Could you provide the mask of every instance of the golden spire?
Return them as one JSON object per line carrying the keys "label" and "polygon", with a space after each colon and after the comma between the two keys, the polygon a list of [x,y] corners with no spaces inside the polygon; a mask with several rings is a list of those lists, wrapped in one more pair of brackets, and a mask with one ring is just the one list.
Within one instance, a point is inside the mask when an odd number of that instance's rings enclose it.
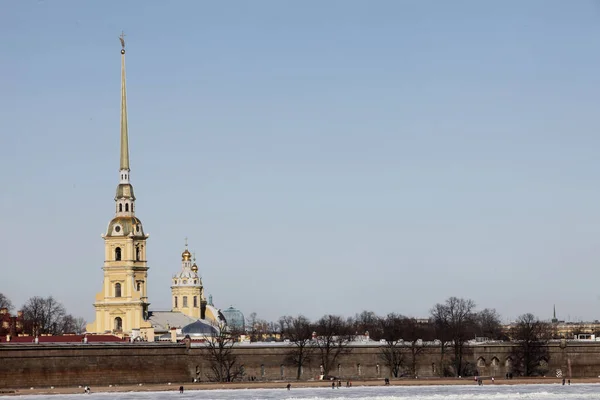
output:
{"label": "golden spire", "polygon": [[127,118],[126,95],[125,50],[124,34],[123,32],[119,38],[122,46],[121,55],[122,55],[121,62],[121,131],[120,166],[120,170],[125,170],[129,171],[129,161],[128,138]]}

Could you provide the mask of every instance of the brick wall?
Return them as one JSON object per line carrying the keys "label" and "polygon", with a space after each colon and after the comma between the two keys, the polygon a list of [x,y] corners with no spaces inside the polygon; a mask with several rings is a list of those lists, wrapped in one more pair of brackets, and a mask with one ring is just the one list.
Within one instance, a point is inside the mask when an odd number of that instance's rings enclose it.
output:
{"label": "brick wall", "polygon": [[[197,377],[205,381],[209,372],[209,365],[202,350],[196,347],[187,350],[184,344],[144,343],[116,343],[112,344],[0,344],[0,388],[15,388],[53,386],[65,386],[184,382],[190,382]],[[279,345],[271,346],[239,346],[234,349],[239,362],[244,365],[246,378],[253,376],[258,380],[293,380],[296,376],[296,367],[286,362],[287,349]],[[600,375],[600,343],[570,343],[565,349],[556,344],[550,345],[549,375],[554,375],[557,368],[568,374],[569,359],[573,377],[595,377]],[[376,379],[390,376],[389,370],[379,356],[380,350],[377,345],[353,347],[351,352],[340,356],[330,373],[345,379]],[[506,360],[510,352],[510,344],[469,346],[465,356],[466,361],[476,364],[481,375],[505,376],[506,370]],[[440,359],[439,347],[429,348],[419,358],[417,374],[421,377],[438,376],[436,366]],[[303,369],[302,379],[312,379],[320,375],[320,361],[314,356],[312,362]]]}

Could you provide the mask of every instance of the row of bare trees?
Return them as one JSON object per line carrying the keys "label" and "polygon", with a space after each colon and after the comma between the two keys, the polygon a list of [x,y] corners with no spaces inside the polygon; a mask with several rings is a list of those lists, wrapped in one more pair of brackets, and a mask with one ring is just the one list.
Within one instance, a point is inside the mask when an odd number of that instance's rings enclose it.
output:
{"label": "row of bare trees", "polygon": [[[47,297],[34,296],[27,300],[21,309],[23,315],[19,322],[22,324],[21,333],[37,336],[41,334],[60,335],[60,334],[73,333],[79,334],[85,332],[85,328],[86,322],[83,318],[77,317],[67,313],[65,307],[58,301],[51,296]],[[0,308],[6,308],[10,313],[13,309],[13,304],[4,294],[0,293]],[[0,334],[5,334],[9,333],[7,328],[0,326]]]}
{"label": "row of bare trees", "polygon": [[352,340],[367,334],[370,340],[380,341],[380,358],[393,377],[416,376],[420,357],[431,347],[441,354],[435,370],[442,376],[468,376],[476,373],[476,365],[466,361],[466,346],[469,341],[478,339],[513,341],[513,370],[515,374],[531,376],[544,373],[541,360],[548,361],[547,341],[552,337],[552,327],[531,314],[521,315],[510,331],[505,331],[501,324],[500,315],[493,309],[477,310],[475,301],[451,296],[445,302],[436,304],[431,310],[429,318],[417,319],[394,313],[381,317],[370,311],[365,311],[350,318],[333,315],[326,315],[313,322],[304,316],[282,316],[276,324],[259,319],[254,312],[247,322],[247,330],[251,340],[288,340],[291,348],[287,361],[296,368],[296,377],[300,379],[303,368],[314,361],[319,364],[323,375],[333,375],[333,368],[340,355],[352,351],[348,345]]}

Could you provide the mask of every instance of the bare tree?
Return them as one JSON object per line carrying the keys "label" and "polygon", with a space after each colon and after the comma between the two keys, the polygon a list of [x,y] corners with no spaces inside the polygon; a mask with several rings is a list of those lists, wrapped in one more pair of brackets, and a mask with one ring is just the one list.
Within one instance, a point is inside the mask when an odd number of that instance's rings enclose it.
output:
{"label": "bare tree", "polygon": [[381,348],[379,356],[380,358],[389,369],[392,376],[397,378],[399,377],[404,365],[404,356],[401,344],[403,329],[403,321],[405,317],[394,313],[390,313],[385,317],[379,319],[381,338],[385,343]]}
{"label": "bare tree", "polygon": [[239,380],[243,377],[243,366],[238,363],[237,357],[233,351],[233,346],[239,337],[239,333],[234,330],[223,323],[220,323],[215,326],[218,331],[214,337],[206,341],[203,349],[202,349],[209,364],[209,371],[206,375],[209,380],[215,382],[229,382]]}
{"label": "bare tree", "polygon": [[28,300],[23,307],[23,316],[25,324],[25,331],[35,336],[42,334],[50,334],[54,335],[62,333],[63,324],[63,320],[66,315],[66,311],[63,305],[52,297],[44,298],[36,296]]}
{"label": "bare tree", "polygon": [[513,358],[513,373],[527,376],[544,375],[547,371],[547,365],[550,355],[547,343],[552,334],[551,324],[541,321],[531,313],[520,315],[515,325],[510,331],[511,339],[515,342],[512,348],[511,354]]}
{"label": "bare tree", "polygon": [[474,301],[455,297],[449,297],[444,304],[438,304],[430,311],[434,320],[438,320],[439,326],[447,328],[448,337],[452,342],[454,353],[454,357],[452,361],[455,375],[458,376],[463,375],[463,369],[465,365],[463,361],[465,344],[469,339],[474,327],[475,315],[474,313],[475,305]]}
{"label": "bare tree", "polygon": [[369,332],[369,336],[377,340],[379,339],[381,334],[380,329],[380,318],[372,311],[364,311],[355,315],[353,322],[354,322],[354,326],[355,334],[359,335],[363,335],[367,332]]}
{"label": "bare tree", "polygon": [[280,324],[282,327],[282,333],[285,339],[289,340],[290,344],[292,345],[292,349],[288,352],[287,357],[288,361],[297,368],[296,380],[300,380],[303,367],[309,363],[314,353],[314,347],[312,341],[313,326],[306,317],[300,315],[296,317],[286,316],[280,318]]}
{"label": "bare tree", "polygon": [[70,314],[67,315],[65,315],[61,322],[61,326],[60,331],[62,333],[68,333],[81,334],[85,332],[86,328],[86,320],[80,317],[75,317]]}
{"label": "bare tree", "polygon": [[319,355],[324,375],[328,376],[339,355],[351,351],[347,346],[353,336],[351,330],[351,325],[340,316],[332,315],[325,315],[315,323],[315,327],[316,337],[314,342]]}
{"label": "bare tree", "polygon": [[7,297],[2,293],[0,293],[0,309],[5,308],[7,308],[9,313],[12,311],[13,307],[13,305],[9,298]]}
{"label": "bare tree", "polygon": [[440,376],[446,376],[447,369],[446,368],[447,364],[446,360],[447,344],[449,340],[450,333],[448,317],[445,305],[437,303],[431,310],[431,324],[433,327],[435,337],[440,341],[440,359],[438,369]]}
{"label": "bare tree", "polygon": [[423,342],[427,334],[427,327],[419,323],[415,318],[404,318],[401,322],[404,342],[408,355],[409,360],[408,364],[412,378],[417,376],[417,369],[418,361],[425,350]]}
{"label": "bare tree", "polygon": [[489,309],[487,308],[475,314],[475,323],[476,331],[479,336],[486,337],[493,340],[501,340],[505,339],[505,335],[503,334],[500,316],[495,309]]}

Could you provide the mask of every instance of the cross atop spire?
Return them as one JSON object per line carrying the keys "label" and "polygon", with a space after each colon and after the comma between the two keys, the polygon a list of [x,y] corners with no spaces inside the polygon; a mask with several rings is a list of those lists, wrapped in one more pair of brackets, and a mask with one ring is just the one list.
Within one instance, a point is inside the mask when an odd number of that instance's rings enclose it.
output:
{"label": "cross atop spire", "polygon": [[189,238],[185,237],[185,246],[186,250],[188,246],[188,239]]}

